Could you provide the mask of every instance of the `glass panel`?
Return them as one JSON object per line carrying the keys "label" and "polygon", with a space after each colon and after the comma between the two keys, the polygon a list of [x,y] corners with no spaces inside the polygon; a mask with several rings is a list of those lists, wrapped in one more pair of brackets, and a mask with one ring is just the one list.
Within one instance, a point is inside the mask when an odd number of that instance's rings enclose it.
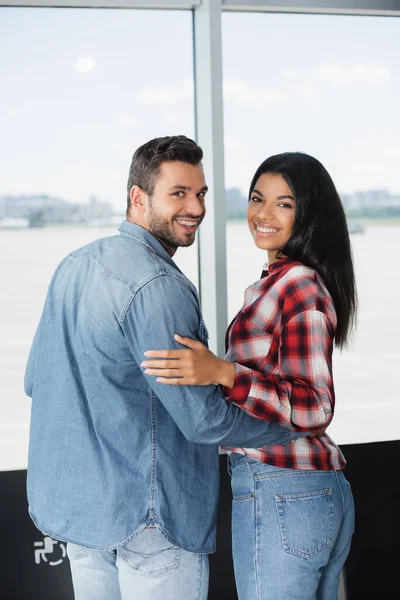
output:
{"label": "glass panel", "polygon": [[[132,154],[138,146],[153,137],[181,133],[194,137],[192,50],[192,20],[190,11],[0,8],[0,78],[1,82],[0,115],[0,255],[3,291],[0,303],[0,413],[0,469],[25,468],[26,462],[30,401],[23,392],[23,376],[27,355],[40,314],[50,277],[61,258],[74,249],[98,237],[115,234],[124,215],[126,203],[126,184]],[[197,285],[197,250],[196,246],[178,252],[177,263]]]}
{"label": "glass panel", "polygon": [[329,431],[339,444],[398,439],[400,410],[398,400],[400,381],[400,354],[397,343],[400,336],[398,257],[400,250],[400,181],[398,163],[400,72],[398,57],[400,49],[400,19],[375,17],[238,13],[224,13],[223,18],[224,88],[224,112],[228,214],[232,217],[227,226],[228,260],[228,308],[230,319],[241,306],[244,288],[258,278],[265,256],[253,244],[244,221],[249,183],[255,170],[267,156],[285,151],[304,151],[318,158],[328,169],[341,195],[351,227],[360,302],[358,330],[350,349],[341,353],[335,352],[335,374],[337,405],[335,419]]}

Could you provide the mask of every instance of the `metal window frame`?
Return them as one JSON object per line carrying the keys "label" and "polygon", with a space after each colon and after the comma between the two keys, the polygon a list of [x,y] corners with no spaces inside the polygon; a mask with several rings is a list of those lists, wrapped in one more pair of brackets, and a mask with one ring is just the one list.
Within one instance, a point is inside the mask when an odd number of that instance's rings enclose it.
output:
{"label": "metal window frame", "polygon": [[400,16],[400,0],[311,0],[307,1],[303,0],[222,0],[223,5],[222,9],[226,11],[279,12],[323,14],[351,15],[396,16]]}
{"label": "metal window frame", "polygon": [[108,0],[17,0],[4,0],[0,2],[0,6],[11,7],[36,7],[59,8],[104,8],[147,9],[172,9],[191,10],[201,6],[201,0]]}
{"label": "metal window frame", "polygon": [[204,150],[204,168],[210,191],[207,196],[208,215],[201,227],[199,235],[199,288],[203,314],[210,336],[210,348],[220,356],[224,356],[224,343],[227,318],[226,224],[225,199],[222,56],[221,16],[223,11],[274,12],[325,14],[400,16],[400,0],[308,0],[248,0],[54,0],[0,0],[0,7],[20,7],[152,9],[193,10],[193,24],[194,42],[193,53],[195,88],[195,117],[196,139]]}
{"label": "metal window frame", "polygon": [[290,12],[295,13],[299,12],[329,14],[379,15],[396,16],[400,15],[400,0],[311,0],[307,2],[303,0],[218,0],[214,2],[207,0],[0,0],[0,6],[17,7],[47,7],[80,8],[114,8],[159,9],[206,10],[262,12]]}

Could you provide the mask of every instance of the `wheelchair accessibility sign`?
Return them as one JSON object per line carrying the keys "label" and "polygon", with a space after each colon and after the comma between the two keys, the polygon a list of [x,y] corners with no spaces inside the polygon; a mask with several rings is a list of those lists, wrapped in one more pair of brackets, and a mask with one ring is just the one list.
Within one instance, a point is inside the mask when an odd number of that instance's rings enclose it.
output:
{"label": "wheelchair accessibility sign", "polygon": [[52,566],[56,566],[62,563],[66,555],[66,546],[62,543],[55,540],[47,536],[41,541],[34,542],[34,548],[35,546],[34,555],[36,564],[41,564],[39,563],[44,562]]}

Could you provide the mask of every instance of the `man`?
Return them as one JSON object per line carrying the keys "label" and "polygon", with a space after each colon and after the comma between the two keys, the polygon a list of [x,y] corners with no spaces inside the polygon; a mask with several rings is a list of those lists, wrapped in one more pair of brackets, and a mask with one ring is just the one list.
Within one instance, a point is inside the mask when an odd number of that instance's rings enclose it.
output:
{"label": "man", "polygon": [[163,386],[145,375],[141,366],[146,348],[178,346],[172,339],[175,332],[206,342],[207,334],[201,315],[197,291],[171,259],[178,247],[191,245],[205,213],[206,184],[201,164],[202,149],[184,135],[153,139],[136,150],[129,172],[127,221],[123,221],[117,236],[99,239],[65,257],[53,276],[27,365],[25,386],[32,403],[27,489],[30,514],[38,528],[50,537],[67,542],[76,600],[180,600],[206,600],[208,585],[208,553],[215,552],[215,528],[218,494],[218,446],[256,446],[293,440],[298,436],[271,424],[252,418],[233,405],[226,403],[218,386],[194,387]]}

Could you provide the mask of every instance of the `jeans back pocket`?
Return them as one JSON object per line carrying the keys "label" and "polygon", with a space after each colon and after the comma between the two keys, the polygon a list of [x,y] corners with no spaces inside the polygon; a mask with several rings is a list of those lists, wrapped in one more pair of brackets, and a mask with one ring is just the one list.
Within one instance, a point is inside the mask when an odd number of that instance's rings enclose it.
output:
{"label": "jeans back pocket", "polygon": [[284,551],[305,559],[310,559],[328,545],[332,537],[333,525],[333,496],[332,487],[318,491],[292,494],[279,494],[275,496],[275,500],[278,516],[282,542]]}
{"label": "jeans back pocket", "polygon": [[172,544],[162,536],[157,527],[150,527],[143,530],[140,534],[118,549],[118,553],[124,561],[126,561],[133,570],[144,575],[157,575],[171,571],[175,569],[179,566],[180,558],[180,549]]}

